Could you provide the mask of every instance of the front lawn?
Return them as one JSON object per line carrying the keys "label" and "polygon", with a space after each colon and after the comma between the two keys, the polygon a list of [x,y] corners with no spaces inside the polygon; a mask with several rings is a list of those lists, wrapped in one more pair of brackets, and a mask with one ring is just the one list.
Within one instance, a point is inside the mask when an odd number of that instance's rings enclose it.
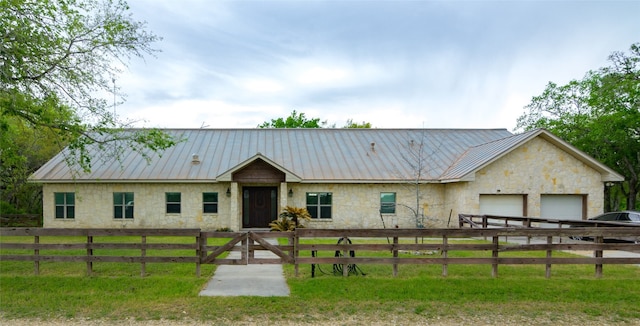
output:
{"label": "front lawn", "polygon": [[[391,266],[375,265],[359,265],[366,275],[344,277],[319,273],[312,279],[309,265],[300,266],[300,276],[295,278],[293,265],[285,265],[284,269],[291,291],[291,297],[199,297],[198,293],[213,275],[215,267],[210,265],[202,266],[202,277],[196,277],[194,264],[146,264],[147,276],[141,279],[138,264],[94,263],[94,276],[85,277],[85,263],[40,263],[40,276],[33,276],[33,263],[1,261],[0,266],[0,313],[4,319],[27,318],[45,319],[56,318],[84,318],[114,320],[129,318],[144,320],[190,320],[234,324],[248,321],[308,323],[351,320],[376,324],[392,320],[410,322],[434,323],[439,320],[496,322],[502,318],[523,318],[527,321],[570,323],[581,322],[640,323],[640,268],[633,266],[605,266],[602,279],[594,278],[594,266],[569,265],[553,266],[551,279],[545,279],[544,266],[500,266],[499,278],[491,278],[491,266],[450,265],[448,277],[441,277],[441,265],[399,265],[399,277],[391,277]],[[331,272],[332,265],[321,265],[322,270]]]}

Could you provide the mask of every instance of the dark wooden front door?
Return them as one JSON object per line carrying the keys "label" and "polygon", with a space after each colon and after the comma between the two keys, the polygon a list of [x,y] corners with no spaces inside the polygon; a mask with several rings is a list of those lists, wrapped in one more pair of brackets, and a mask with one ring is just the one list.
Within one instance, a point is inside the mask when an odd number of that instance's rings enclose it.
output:
{"label": "dark wooden front door", "polygon": [[269,228],[268,224],[277,218],[277,187],[243,187],[243,228]]}

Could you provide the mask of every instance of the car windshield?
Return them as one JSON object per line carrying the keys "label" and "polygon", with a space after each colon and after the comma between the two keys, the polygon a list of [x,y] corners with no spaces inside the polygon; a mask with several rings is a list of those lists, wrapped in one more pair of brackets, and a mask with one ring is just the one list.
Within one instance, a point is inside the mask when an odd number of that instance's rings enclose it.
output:
{"label": "car windshield", "polygon": [[628,217],[631,221],[640,222],[640,213],[630,213],[629,212]]}
{"label": "car windshield", "polygon": [[607,213],[593,218],[593,220],[606,221],[616,221],[617,219],[618,213]]}

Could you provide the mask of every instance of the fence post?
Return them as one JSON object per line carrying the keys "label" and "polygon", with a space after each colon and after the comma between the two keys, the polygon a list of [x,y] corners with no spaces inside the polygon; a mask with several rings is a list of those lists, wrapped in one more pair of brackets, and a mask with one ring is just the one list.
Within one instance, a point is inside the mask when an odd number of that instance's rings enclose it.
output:
{"label": "fence post", "polygon": [[39,275],[39,245],[38,247],[39,241],[39,236],[35,235],[37,236],[34,236],[34,243],[36,244],[36,248],[34,251],[35,258],[34,261],[34,273],[35,275]]}
{"label": "fence post", "polygon": [[299,252],[298,245],[299,247],[299,238],[298,231],[299,230],[295,229],[292,234],[293,238],[293,247],[294,245],[293,254],[294,262],[295,276],[298,277],[299,275],[299,266],[298,262]]}
{"label": "fence post", "polygon": [[[487,215],[483,215],[481,216],[482,218],[482,227],[483,229],[487,229],[488,227],[488,220]],[[487,239],[487,238],[485,235],[484,238],[485,242]]]}
{"label": "fence post", "polygon": [[444,259],[444,262],[442,266],[442,276],[447,278],[448,274],[448,266],[447,262],[448,254],[448,248],[447,250],[448,244],[448,237],[447,235],[443,235],[442,255]]}
{"label": "fence post", "polygon": [[[196,264],[196,277],[200,277],[201,275],[201,263],[203,259],[206,255],[203,255],[203,249],[206,244],[206,237],[203,233],[201,229],[199,233],[196,237],[196,255],[197,259]],[[205,239],[204,245],[203,243],[203,239]]]}
{"label": "fence post", "polygon": [[145,277],[146,273],[146,265],[145,261],[146,253],[146,235],[142,235],[141,238],[141,277]]}
{"label": "fence post", "polygon": [[[509,227],[509,218],[507,218],[509,217],[505,218],[504,223],[505,221],[504,227],[507,228]],[[508,242],[508,236],[505,235],[504,239],[506,239],[503,241]]]}
{"label": "fence post", "polygon": [[492,267],[492,277],[495,278],[498,276],[498,256],[499,240],[499,236],[495,235],[497,236],[493,236],[493,245],[492,256],[493,260]]}
{"label": "fence post", "polygon": [[242,242],[241,248],[242,246],[241,255],[241,260],[244,261],[245,264],[248,264],[249,260],[249,246],[252,241],[247,235],[242,241],[241,244]]}
{"label": "fence post", "polygon": [[[342,266],[343,277],[347,277],[349,270],[348,272],[349,267],[347,263],[343,263]],[[348,250],[344,249],[346,250],[343,250],[343,254],[342,258],[344,259],[348,259]],[[343,244],[344,245],[346,246],[348,243],[348,239],[349,239],[345,234],[342,238],[344,239]]]}
{"label": "fence post", "polygon": [[[602,263],[597,263],[595,266],[595,277],[597,278],[601,278],[602,276],[603,268]],[[600,235],[595,237],[594,242],[598,244],[602,244],[604,241],[603,236]],[[595,250],[594,253],[594,257],[597,258],[602,258],[603,256],[603,252],[600,248],[600,250]]]}
{"label": "fence post", "polygon": [[[545,276],[547,279],[551,277],[551,265],[550,260],[552,256],[552,251],[551,249],[547,249],[546,254],[547,262],[545,270]],[[553,242],[553,237],[551,236],[547,236],[547,244],[550,246]]]}
{"label": "fence post", "polygon": [[[397,246],[399,242],[398,240],[399,240],[397,236],[394,236],[393,239],[393,255],[394,261],[397,260],[398,256],[398,251]],[[393,276],[396,277],[397,277],[398,273],[398,266],[397,262],[394,262],[393,267]]]}
{"label": "fence post", "polygon": [[93,257],[92,259],[93,253],[93,245],[92,247],[93,241],[93,236],[89,235],[87,235],[87,260],[86,267],[87,271],[86,272],[87,276],[91,276],[92,275]]}

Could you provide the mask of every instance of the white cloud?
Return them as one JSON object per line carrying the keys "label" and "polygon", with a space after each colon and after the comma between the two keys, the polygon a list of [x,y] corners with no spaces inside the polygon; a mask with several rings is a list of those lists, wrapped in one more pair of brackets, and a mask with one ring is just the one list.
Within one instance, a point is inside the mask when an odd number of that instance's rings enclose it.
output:
{"label": "white cloud", "polygon": [[211,127],[254,127],[273,118],[288,116],[292,109],[342,126],[347,119],[371,122],[374,127],[489,128],[501,127],[512,129],[531,97],[541,93],[548,81],[562,83],[582,77],[587,71],[607,64],[606,58],[613,51],[624,51],[638,39],[640,2],[624,1],[594,2],[550,1],[495,2],[367,1],[337,2],[311,1],[303,3],[282,1],[253,2],[152,0],[131,2],[134,17],[149,22],[149,28],[165,38],[158,46],[163,50],[156,59],[136,60],[117,83],[129,95],[127,103],[118,107],[120,115],[147,119],[149,126],[199,128],[203,123]]}
{"label": "white cloud", "polygon": [[320,85],[332,83],[339,83],[343,82],[348,78],[350,74],[344,69],[338,68],[334,68],[319,66],[314,66],[307,69],[302,70],[297,74],[296,81],[297,82],[304,85]]}
{"label": "white cloud", "polygon": [[267,93],[275,93],[283,91],[285,87],[279,82],[275,80],[263,78],[251,78],[241,82],[242,86],[248,90],[252,92]]}
{"label": "white cloud", "polygon": [[[212,100],[180,100],[151,106],[147,106],[136,111],[135,114],[128,115],[128,119],[136,121],[135,126],[140,127],[185,128],[255,128],[265,120],[255,113],[262,112],[275,115],[281,113],[280,107],[270,106],[248,106],[236,105],[225,102]],[[181,114],[186,111],[190,113],[186,115]]]}

